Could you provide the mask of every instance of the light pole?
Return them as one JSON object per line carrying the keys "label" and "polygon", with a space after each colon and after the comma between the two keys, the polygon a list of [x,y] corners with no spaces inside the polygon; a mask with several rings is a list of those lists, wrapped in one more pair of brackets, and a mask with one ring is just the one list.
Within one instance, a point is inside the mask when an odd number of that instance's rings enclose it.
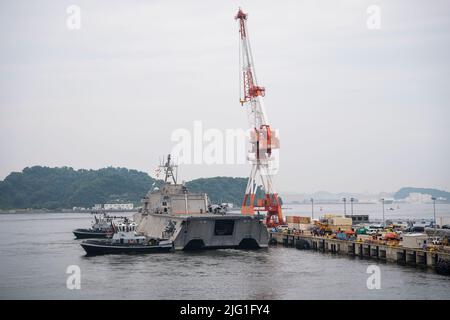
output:
{"label": "light pole", "polygon": [[383,223],[383,228],[385,225],[385,200],[383,197],[381,200],[382,202],[383,216],[382,215]]}
{"label": "light pole", "polygon": [[310,200],[311,202],[312,218],[310,219],[314,220],[314,199],[312,198]]}
{"label": "light pole", "polygon": [[433,204],[434,220],[434,228],[438,227],[436,225],[436,208],[435,210],[436,198],[434,197],[430,198],[433,200]]}
{"label": "light pole", "polygon": [[355,199],[352,197],[350,198],[351,206],[351,216],[353,220],[353,203]]}
{"label": "light pole", "polygon": [[347,199],[345,197],[342,199],[344,203],[344,216],[346,216],[346,203]]}

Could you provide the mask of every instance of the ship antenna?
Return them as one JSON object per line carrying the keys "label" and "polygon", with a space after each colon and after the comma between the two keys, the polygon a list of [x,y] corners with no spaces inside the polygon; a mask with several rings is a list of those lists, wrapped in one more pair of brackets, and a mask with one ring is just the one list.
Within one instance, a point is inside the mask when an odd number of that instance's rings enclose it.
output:
{"label": "ship antenna", "polygon": [[167,158],[167,162],[163,165],[161,166],[163,169],[165,173],[165,183],[170,183],[169,179],[170,180],[172,180],[174,184],[177,184],[177,179],[175,175],[174,174],[174,168],[178,167],[177,166],[172,164],[171,161],[171,155],[169,154]]}

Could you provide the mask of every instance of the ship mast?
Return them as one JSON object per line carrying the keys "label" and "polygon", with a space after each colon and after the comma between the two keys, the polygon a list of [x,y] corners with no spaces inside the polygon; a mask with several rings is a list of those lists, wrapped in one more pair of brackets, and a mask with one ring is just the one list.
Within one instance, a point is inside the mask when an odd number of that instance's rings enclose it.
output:
{"label": "ship mast", "polygon": [[[247,22],[247,14],[240,9],[234,18],[239,21],[240,49],[240,104],[247,109],[250,132],[250,148],[248,151],[248,159],[251,164],[251,169],[241,210],[242,214],[248,214],[253,215],[255,210],[267,212],[266,219],[266,226],[271,227],[283,223],[282,211],[280,201],[278,195],[275,191],[272,180],[272,170],[275,160],[273,156],[272,151],[279,148],[279,142],[274,132],[272,132],[264,109],[263,98],[265,95],[265,88],[258,85],[250,43],[248,35]],[[256,195],[257,187],[256,179],[259,175],[265,195],[263,199],[255,199]]]}
{"label": "ship mast", "polygon": [[171,159],[171,155],[169,154],[167,158],[167,160],[165,164],[161,164],[159,167],[163,169],[165,174],[165,183],[169,183],[174,182],[172,183],[177,184],[177,180],[176,175],[174,172],[177,167],[177,165],[172,164]]}

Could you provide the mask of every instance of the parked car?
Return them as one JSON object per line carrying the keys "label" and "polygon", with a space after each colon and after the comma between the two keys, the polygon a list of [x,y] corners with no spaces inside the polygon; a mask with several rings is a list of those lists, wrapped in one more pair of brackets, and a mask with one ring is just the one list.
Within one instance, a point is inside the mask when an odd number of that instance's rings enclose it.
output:
{"label": "parked car", "polygon": [[411,228],[411,232],[423,232],[425,231],[425,227],[421,226],[414,226]]}
{"label": "parked car", "polygon": [[431,240],[431,243],[434,245],[441,245],[442,243],[441,239],[437,237],[433,237]]}
{"label": "parked car", "polygon": [[371,225],[367,228],[366,234],[371,235],[376,234],[384,229],[383,228],[381,225]]}
{"label": "parked car", "polygon": [[288,225],[281,225],[277,226],[277,231],[281,232],[289,229]]}

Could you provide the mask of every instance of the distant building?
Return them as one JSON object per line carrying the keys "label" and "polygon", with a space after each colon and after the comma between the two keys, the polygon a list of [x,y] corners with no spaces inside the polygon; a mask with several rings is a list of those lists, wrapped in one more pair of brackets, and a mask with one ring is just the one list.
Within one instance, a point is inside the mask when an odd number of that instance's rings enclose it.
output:
{"label": "distant building", "polygon": [[109,204],[107,203],[103,205],[103,209],[106,210],[133,210],[134,206],[134,204],[132,203],[113,203]]}
{"label": "distant building", "polygon": [[450,225],[450,217],[440,217],[437,219],[438,225],[442,227],[444,225]]}
{"label": "distant building", "polygon": [[352,220],[353,224],[364,223],[368,223],[369,221],[369,215],[355,215],[351,216],[347,215],[346,217],[348,218],[352,218]]}
{"label": "distant building", "polygon": [[74,207],[73,206],[72,211],[84,211],[87,209],[84,207]]}
{"label": "distant building", "polygon": [[392,204],[395,200],[392,198],[384,198],[384,201],[380,200],[382,202],[384,202],[384,204]]}

